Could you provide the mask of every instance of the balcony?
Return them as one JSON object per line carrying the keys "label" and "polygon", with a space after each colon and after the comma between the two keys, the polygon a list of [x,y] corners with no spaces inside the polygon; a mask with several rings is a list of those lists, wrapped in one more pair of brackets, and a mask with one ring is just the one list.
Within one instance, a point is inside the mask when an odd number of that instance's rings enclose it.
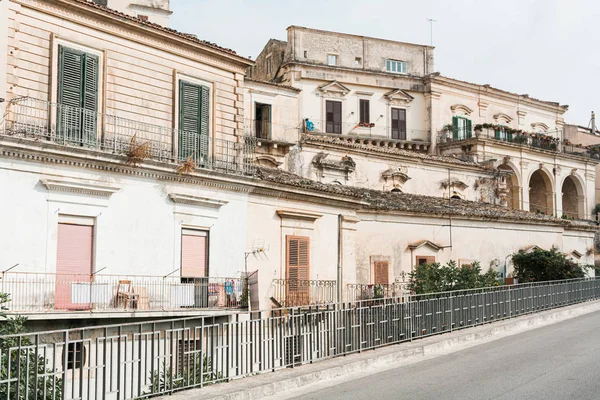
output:
{"label": "balcony", "polygon": [[254,150],[258,157],[265,154],[272,156],[281,157],[285,156],[294,145],[296,145],[299,139],[299,130],[298,125],[274,123],[270,121],[258,120],[249,120],[244,120],[245,132],[246,137],[251,138],[255,144]]}
{"label": "balcony", "polygon": [[346,301],[352,302],[354,301],[371,300],[396,297],[402,297],[410,294],[408,287],[408,283],[395,282],[390,284],[346,284]]}
{"label": "balcony", "polygon": [[444,131],[439,134],[439,142],[441,146],[450,145],[453,143],[462,143],[469,140],[484,139],[493,140],[499,142],[507,143],[518,146],[523,146],[535,149],[557,152],[561,151],[560,131],[556,131],[532,134],[525,132],[518,133],[513,131],[507,131],[490,128],[482,128],[480,129],[476,126],[472,134],[463,129],[459,129],[455,132],[448,131]]}
{"label": "balcony", "polygon": [[89,275],[38,273],[4,272],[0,284],[0,291],[10,295],[10,302],[6,304],[8,313],[21,314],[60,313],[77,314],[126,312],[130,313],[146,312],[177,314],[196,310],[232,310],[247,307],[247,296],[243,296],[244,288],[244,280],[239,278],[219,278],[213,277],[195,278],[146,276],[108,275],[99,274]]}
{"label": "balcony", "polygon": [[313,306],[323,305],[336,302],[337,293],[336,292],[336,281],[332,280],[307,280],[285,279],[274,279],[272,282],[271,300],[275,308],[286,307]]}
{"label": "balcony", "polygon": [[408,129],[382,125],[384,124],[338,123],[329,123],[322,121],[305,119],[303,123],[302,133],[318,136],[325,136],[334,137],[350,144],[375,146],[379,147],[394,148],[411,151],[427,152],[430,145],[429,130]]}
{"label": "balcony", "polygon": [[1,136],[28,140],[35,144],[50,143],[63,148],[90,150],[123,157],[127,163],[135,165],[145,161],[179,164],[187,160],[193,161],[195,167],[240,174],[251,174],[255,172],[254,159],[255,140],[250,137],[238,142],[213,138],[193,132],[185,131],[91,111],[27,97],[11,100],[7,106],[6,120],[0,132]]}

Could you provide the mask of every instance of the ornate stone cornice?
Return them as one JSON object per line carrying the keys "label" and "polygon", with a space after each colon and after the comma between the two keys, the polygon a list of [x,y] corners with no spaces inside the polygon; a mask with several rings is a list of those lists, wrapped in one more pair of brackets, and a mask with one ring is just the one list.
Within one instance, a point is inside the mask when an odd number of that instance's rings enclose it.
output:
{"label": "ornate stone cornice", "polygon": [[228,204],[228,201],[218,200],[201,197],[193,196],[184,194],[174,193],[169,193],[169,198],[175,203],[180,204],[184,204],[203,207],[219,209],[222,206]]}
{"label": "ornate stone cornice", "polygon": [[75,193],[95,196],[108,197],[120,190],[120,187],[99,182],[82,181],[71,179],[43,178],[39,182],[50,191],[55,191]]}
{"label": "ornate stone cornice", "polygon": [[300,210],[278,210],[276,211],[280,218],[285,219],[283,218],[290,219],[297,219],[311,221],[315,221],[324,215],[320,213],[311,212]]}

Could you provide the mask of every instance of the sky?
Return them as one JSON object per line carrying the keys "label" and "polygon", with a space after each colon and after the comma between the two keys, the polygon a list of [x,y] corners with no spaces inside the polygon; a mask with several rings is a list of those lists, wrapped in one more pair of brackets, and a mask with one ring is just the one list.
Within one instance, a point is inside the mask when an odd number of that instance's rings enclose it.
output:
{"label": "sky", "polygon": [[446,76],[475,83],[488,84],[498,88],[570,106],[565,118],[568,123],[589,126],[591,111],[600,112],[600,101],[596,100],[600,92],[600,34],[595,29],[600,20],[600,1],[594,0],[315,0],[170,0],[173,13],[171,27],[181,32],[197,34],[200,38],[234,50],[241,55],[255,59],[270,38],[286,40],[286,27],[295,25],[421,44],[431,44],[430,24],[426,19],[433,19],[433,44],[435,48],[435,70]]}

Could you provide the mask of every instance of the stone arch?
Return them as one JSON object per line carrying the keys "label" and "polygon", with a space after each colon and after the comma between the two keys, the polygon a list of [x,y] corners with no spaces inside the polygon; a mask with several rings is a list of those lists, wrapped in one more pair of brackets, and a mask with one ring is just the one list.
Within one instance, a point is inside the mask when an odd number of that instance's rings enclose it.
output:
{"label": "stone arch", "polygon": [[529,190],[529,211],[534,212],[539,212],[548,215],[554,215],[554,195],[553,184],[551,176],[545,169],[539,168],[532,172],[529,178],[528,188]]}
{"label": "stone arch", "polygon": [[498,166],[498,169],[504,172],[508,172],[511,174],[505,178],[506,188],[506,200],[508,208],[515,209],[521,209],[521,190],[520,177],[518,176],[517,169],[512,165],[508,163],[505,163]]}
{"label": "stone arch", "polygon": [[565,177],[561,186],[562,206],[562,214],[568,218],[585,218],[584,208],[585,202],[584,190],[581,181],[574,175],[569,175]]}

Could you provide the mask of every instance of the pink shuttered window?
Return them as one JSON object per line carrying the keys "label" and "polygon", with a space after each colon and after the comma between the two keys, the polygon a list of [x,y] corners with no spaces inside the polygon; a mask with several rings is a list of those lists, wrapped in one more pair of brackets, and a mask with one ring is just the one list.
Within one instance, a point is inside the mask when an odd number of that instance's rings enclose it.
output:
{"label": "pink shuttered window", "polygon": [[207,240],[208,236],[206,231],[202,231],[183,229],[182,234],[181,261],[181,276],[188,278],[207,277]]}
{"label": "pink shuttered window", "polygon": [[87,283],[91,281],[91,277],[93,265],[93,226],[89,225],[81,225],[66,223],[58,223],[58,232],[56,278],[55,307],[58,309],[88,309],[91,305],[73,297],[73,286],[79,283]]}

